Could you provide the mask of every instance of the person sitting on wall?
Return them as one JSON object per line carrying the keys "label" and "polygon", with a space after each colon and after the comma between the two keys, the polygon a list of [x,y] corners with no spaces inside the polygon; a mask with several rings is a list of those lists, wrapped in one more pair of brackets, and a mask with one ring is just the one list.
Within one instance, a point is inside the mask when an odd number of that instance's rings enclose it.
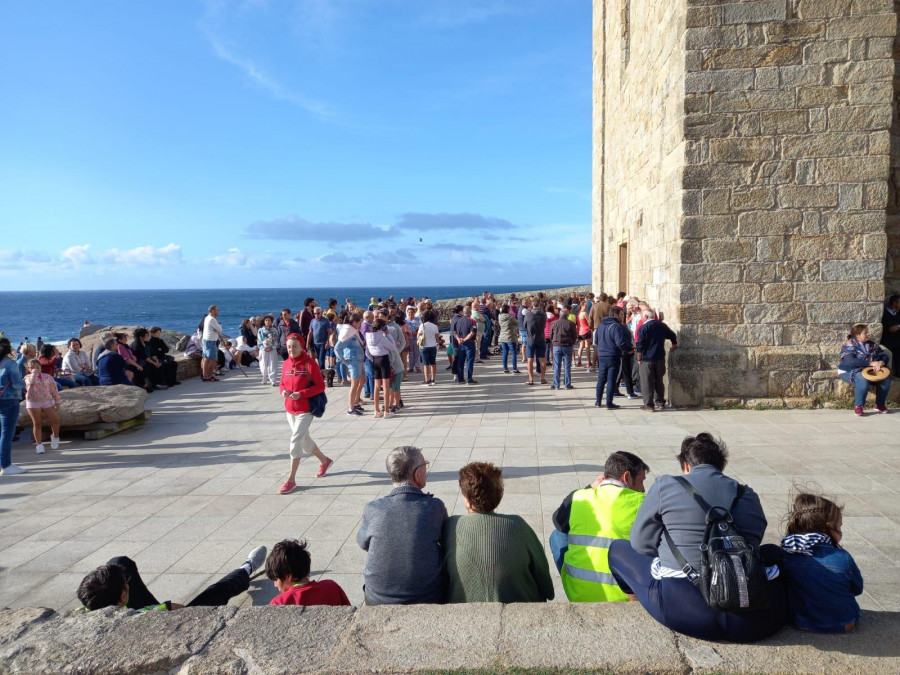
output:
{"label": "person sitting on wall", "polygon": [[100,385],[132,385],[132,373],[128,370],[125,360],[118,352],[119,341],[115,336],[105,339],[104,348],[99,354],[97,361],[97,373]]}
{"label": "person sitting on wall", "polygon": [[171,601],[159,602],[146,586],[140,576],[136,563],[128,557],[121,556],[111,559],[108,563],[93,570],[83,578],[77,590],[77,597],[83,603],[82,611],[92,611],[112,606],[137,610],[141,612],[156,610],[175,610],[187,607],[210,606],[224,606],[233,597],[249,589],[250,576],[263,565],[268,551],[265,546],[259,546],[251,551],[242,565],[206,589],[185,606]]}
{"label": "person sitting on wall", "polygon": [[[869,337],[867,324],[859,323],[853,326],[840,350],[841,359],[838,368],[838,378],[854,387],[854,411],[857,416],[863,416],[865,403],[870,383],[876,386],[875,409],[878,413],[889,413],[885,405],[891,385],[890,374],[886,371],[889,358]],[[884,379],[870,381],[866,376],[876,378],[880,376]]]}
{"label": "person sitting on wall", "polygon": [[177,364],[174,358],[169,353],[169,347],[161,337],[162,329],[157,326],[152,326],[150,332],[149,348],[152,355],[160,365],[160,370],[163,383],[167,386],[172,386],[180,384],[177,380]]}
{"label": "person sitting on wall", "polygon": [[894,295],[890,296],[887,300],[881,320],[883,329],[882,336],[882,345],[891,351],[893,376],[900,378],[900,295]]}
{"label": "person sitting on wall", "polygon": [[81,341],[77,338],[72,337],[67,344],[68,350],[63,360],[63,371],[70,373],[75,382],[80,386],[84,386],[99,385],[99,379],[94,372],[89,355],[83,351]]}
{"label": "person sitting on wall", "polygon": [[605,464],[603,473],[588,486],[570,493],[551,517],[555,528],[550,537],[550,548],[568,599],[572,602],[626,601],[630,598],[620,588],[610,571],[608,559],[610,543],[618,539],[628,539],[633,522],[644,499],[644,482],[649,468],[640,457],[625,451],[618,451],[609,456]]}
{"label": "person sitting on wall", "polygon": [[494,513],[503,496],[503,481],[501,469],[490,463],[472,462],[459,470],[459,484],[467,515],[451,517],[446,525],[443,545],[448,582],[447,603],[477,602],[543,602],[554,599],[554,591],[548,563],[542,544],[532,528],[520,515]]}

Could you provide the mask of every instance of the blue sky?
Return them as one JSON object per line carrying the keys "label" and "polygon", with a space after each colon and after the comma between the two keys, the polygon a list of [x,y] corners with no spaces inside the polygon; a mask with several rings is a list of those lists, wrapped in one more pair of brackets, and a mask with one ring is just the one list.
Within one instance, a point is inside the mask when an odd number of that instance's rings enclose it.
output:
{"label": "blue sky", "polygon": [[292,0],[108,2],[73,0],[22,2],[0,0],[0,261],[0,286],[7,290],[124,288],[382,286],[401,275],[409,284],[586,283],[590,275],[590,172],[591,4],[585,0]]}

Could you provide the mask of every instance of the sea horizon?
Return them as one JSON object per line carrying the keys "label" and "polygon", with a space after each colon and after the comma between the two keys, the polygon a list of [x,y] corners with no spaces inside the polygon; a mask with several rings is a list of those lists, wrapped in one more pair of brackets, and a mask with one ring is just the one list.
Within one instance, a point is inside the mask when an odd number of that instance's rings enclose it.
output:
{"label": "sea horizon", "polygon": [[348,298],[358,305],[367,304],[372,297],[385,299],[393,295],[396,299],[426,296],[433,300],[461,297],[487,291],[498,294],[529,290],[574,287],[588,284],[475,284],[459,286],[430,286],[397,283],[393,288],[379,287],[344,287],[332,286],[298,288],[219,288],[197,289],[127,289],[32,291],[0,291],[0,330],[16,345],[23,341],[35,342],[39,335],[43,342],[63,342],[77,335],[86,320],[96,325],[157,325],[165,329],[189,334],[193,332],[212,303],[220,307],[220,320],[227,335],[236,335],[241,318],[279,311],[285,306],[295,313],[301,308],[304,298],[313,296],[320,305],[333,298],[343,305]]}

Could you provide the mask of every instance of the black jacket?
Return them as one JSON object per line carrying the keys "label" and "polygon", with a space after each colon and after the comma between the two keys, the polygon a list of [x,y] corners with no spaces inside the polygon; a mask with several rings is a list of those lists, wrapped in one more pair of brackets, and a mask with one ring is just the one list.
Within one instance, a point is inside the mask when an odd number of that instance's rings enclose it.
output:
{"label": "black jacket", "polygon": [[664,360],[666,355],[665,348],[665,341],[670,340],[673,345],[677,344],[677,335],[665,323],[659,320],[653,319],[643,323],[637,333],[636,350],[642,357],[642,361],[657,361]]}

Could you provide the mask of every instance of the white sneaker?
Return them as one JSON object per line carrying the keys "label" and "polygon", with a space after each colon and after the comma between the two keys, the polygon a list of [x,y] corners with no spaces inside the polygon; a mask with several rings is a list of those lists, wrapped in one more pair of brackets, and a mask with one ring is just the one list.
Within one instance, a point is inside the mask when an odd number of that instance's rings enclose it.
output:
{"label": "white sneaker", "polygon": [[267,550],[266,546],[258,546],[249,553],[245,564],[249,564],[252,570],[248,573],[251,575],[263,565],[267,556]]}
{"label": "white sneaker", "polygon": [[60,437],[51,435],[51,449],[56,450],[58,449],[59,445]]}
{"label": "white sneaker", "polygon": [[45,449],[43,444],[38,444],[36,447],[36,454],[41,455],[45,453]]}
{"label": "white sneaker", "polygon": [[0,469],[0,475],[9,476],[22,474],[27,471],[23,468],[12,464],[4,468]]}

